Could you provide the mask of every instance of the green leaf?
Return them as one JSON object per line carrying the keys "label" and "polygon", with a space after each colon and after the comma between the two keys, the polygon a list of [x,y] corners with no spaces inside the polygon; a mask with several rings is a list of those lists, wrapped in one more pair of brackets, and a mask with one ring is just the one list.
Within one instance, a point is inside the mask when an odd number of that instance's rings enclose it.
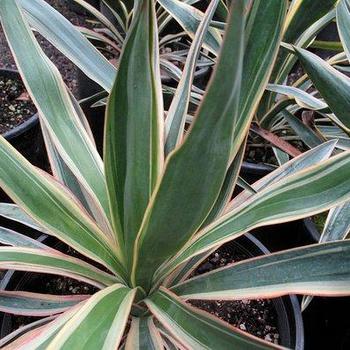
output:
{"label": "green leaf", "polygon": [[80,260],[61,253],[57,253],[50,251],[45,251],[40,249],[5,247],[0,247],[0,268],[3,269],[23,271],[29,271],[52,274],[70,277],[91,284],[100,288],[118,282],[117,278],[98,269],[91,265]]}
{"label": "green leaf", "polygon": [[7,350],[23,349],[30,350],[47,350],[47,347],[51,341],[62,327],[75,315],[84,304],[84,301],[60,315],[55,319],[45,325],[40,325],[22,335],[17,339],[17,338],[7,346],[4,348]]}
{"label": "green leaf", "polygon": [[332,241],[341,240],[345,239],[350,231],[350,202],[346,202],[341,205],[337,207],[331,209],[328,215],[322,234],[320,238],[320,242],[327,242]]}
{"label": "green leaf", "polygon": [[59,296],[55,295],[16,291],[6,291],[2,290],[0,293],[0,311],[17,315],[44,317],[42,316],[49,316],[63,312],[80,302],[87,299],[88,295],[64,295]]}
{"label": "green leaf", "polygon": [[350,241],[319,244],[295,249],[256,258],[227,266],[191,279],[175,286],[172,290],[186,299],[202,299],[231,300],[265,298],[272,298],[289,294],[302,294],[326,296],[337,296],[348,295],[350,288]]}
{"label": "green leaf", "polygon": [[239,184],[239,174],[243,160],[245,152],[245,143],[243,143],[241,147],[231,164],[227,170],[226,174],[225,179],[215,203],[206,219],[203,223],[201,227],[205,227],[222,214],[229,203],[232,197],[233,193],[235,189],[236,183]]}
{"label": "green leaf", "polygon": [[36,230],[41,232],[45,232],[44,228],[43,228],[20,208],[18,205],[9,203],[0,203],[0,216],[1,216],[19,223],[23,224]]}
{"label": "green leaf", "polygon": [[[294,0],[290,7],[285,23],[283,41],[289,44],[293,44],[301,47],[305,47],[310,44],[320,30],[333,20],[335,13],[334,7],[338,0],[325,0],[321,1],[307,0]],[[282,84],[285,80],[296,62],[296,58],[292,55],[285,48],[281,48],[274,66],[270,81],[272,83]],[[259,114],[258,119],[262,118],[264,114],[268,112],[275,102],[275,93],[266,93],[259,107]]]}
{"label": "green leaf", "polygon": [[[235,0],[231,18],[221,56],[214,76],[188,136],[180,147],[174,150],[169,156],[164,174],[161,182],[157,188],[146,213],[135,247],[135,259],[132,279],[134,284],[148,289],[152,275],[159,265],[167,259],[175,252],[194,234],[211,210],[222,186],[229,161],[240,87],[244,21],[243,10],[243,0]],[[200,174],[200,182],[194,173]],[[149,254],[153,250],[158,254]]]}
{"label": "green leaf", "polygon": [[331,158],[318,164],[299,172],[265,188],[245,201],[239,206],[233,209],[197,234],[163,270],[168,272],[181,263],[194,256],[218,246],[237,237],[254,228],[267,225],[291,221],[319,213],[350,199],[350,180],[348,175],[350,171],[350,153],[348,152]]}
{"label": "green leaf", "polygon": [[294,98],[296,102],[300,107],[308,109],[316,110],[320,110],[325,109],[328,107],[326,103],[316,98],[312,95],[301,89],[291,86],[282,85],[274,84],[267,84],[267,90],[280,94],[285,95],[289,98]]}
{"label": "green leaf", "polygon": [[[32,322],[28,324],[23,326],[4,337],[0,339],[0,347],[4,349],[6,344],[7,345],[14,341],[15,344],[17,340],[18,342],[23,340],[22,336],[26,337],[30,337],[32,335],[32,331],[35,332],[38,328],[43,326],[51,321],[57,317],[57,315],[53,316],[39,319],[38,321]],[[13,350],[13,345],[16,345],[11,343],[11,347],[6,348],[8,350],[12,348]]]}
{"label": "green leaf", "polygon": [[51,176],[32,165],[9,144],[4,138],[0,137],[0,185],[3,189],[27,214],[45,228],[49,234],[55,236],[71,246],[80,252],[101,263],[114,271],[123,272],[116,256],[116,248],[107,239],[102,231],[97,227],[95,223],[86,213],[71,193]]}
{"label": "green leaf", "polygon": [[97,293],[88,300],[80,309],[62,328],[48,346],[46,350],[60,349],[64,350],[79,349],[89,350],[104,349],[117,349],[122,338],[131,308],[132,303],[135,295],[135,291],[121,285],[117,284],[104,289]]}
{"label": "green leaf", "polygon": [[216,318],[207,313],[190,306],[165,289],[161,289],[145,301],[153,314],[176,339],[187,348],[192,349],[210,349],[225,350],[229,349],[242,350],[264,349],[279,348],[270,343],[267,343],[253,336],[243,332]]}
{"label": "green leaf", "polygon": [[350,1],[348,0],[340,0],[336,8],[336,18],[338,30],[339,35],[344,49],[347,56],[348,60],[350,60],[350,29],[349,25],[350,23]]}
{"label": "green leaf", "polygon": [[152,317],[147,317],[137,318],[132,318],[131,327],[127,337],[126,342],[125,350],[163,350],[164,348],[163,342],[158,330],[153,321]]}
{"label": "green leaf", "polygon": [[350,107],[350,78],[339,72],[337,70],[317,56],[303,49],[295,48],[296,53],[302,65],[317,89],[328,104],[329,108],[334,112],[336,116],[346,127],[349,133],[350,131],[350,117],[348,112]]}
{"label": "green leaf", "polygon": [[34,28],[66,56],[90,78],[99,84],[109,92],[112,88],[113,83],[116,73],[116,68],[85,38],[83,34],[62,15],[51,6],[45,0],[17,0],[23,9],[26,17],[31,26]]}
{"label": "green leaf", "polygon": [[246,31],[247,35],[245,39],[246,43],[243,65],[242,82],[239,107],[239,115],[236,124],[232,148],[232,158],[234,157],[247,134],[252,119],[260,101],[265,88],[267,84],[276,58],[282,35],[283,26],[286,14],[287,5],[287,1],[264,0],[262,1],[255,1],[252,6],[251,12],[255,11],[259,15],[250,17]]}
{"label": "green leaf", "polygon": [[315,147],[321,144],[323,140],[309,127],[306,125],[299,119],[291,113],[286,110],[282,112],[283,117],[289,125],[306,145],[311,148]]}
{"label": "green leaf", "polygon": [[180,80],[168,111],[165,126],[166,139],[165,150],[165,154],[167,155],[175,148],[179,145],[183,138],[184,129],[186,118],[188,108],[192,90],[192,84],[194,75],[197,65],[197,60],[202,46],[203,40],[208,29],[212,17],[217,7],[218,0],[215,0],[210,2],[207,10],[203,17],[203,19],[199,25],[188,53],[185,65]]}
{"label": "green leaf", "polygon": [[18,247],[26,247],[30,248],[47,249],[51,249],[39,241],[26,236],[12,230],[2,227],[0,227],[0,242],[4,245],[8,245]]}
{"label": "green leaf", "polygon": [[[178,0],[157,0],[160,4],[183,28],[189,36],[193,39],[204,16],[203,12],[190,5]],[[203,46],[216,56],[219,54],[220,47],[222,42],[222,39],[219,31],[214,28],[210,28],[207,33],[205,37]]]}
{"label": "green leaf", "polygon": [[105,167],[110,203],[114,226],[120,246],[125,245],[125,253],[128,265],[131,264],[133,245],[151,195],[162,170],[163,166],[163,111],[159,65],[157,29],[153,2],[148,0],[140,0],[135,9],[132,28],[130,29],[120,62],[117,77],[107,105],[107,112],[105,147]]}
{"label": "green leaf", "polygon": [[49,134],[45,125],[41,125],[42,132],[46,147],[46,149],[52,173],[55,178],[71,191],[91,217],[93,217],[100,228],[111,241],[115,243],[115,239],[108,218],[98,202],[96,201],[79,181],[69,168],[59,153]]}
{"label": "green leaf", "polygon": [[27,89],[40,113],[41,120],[45,125],[60,154],[68,166],[81,182],[100,203],[106,214],[109,213],[108,201],[102,161],[90,137],[81,121],[72,101],[72,96],[68,93],[61,76],[57,69],[43,52],[23,16],[15,1],[5,0],[0,3],[0,15],[3,28]]}
{"label": "green leaf", "polygon": [[[346,202],[341,205],[330,210],[321,236],[319,241],[320,243],[341,240],[345,239],[350,231],[350,202]],[[301,306],[303,311],[305,310],[312,300],[314,298],[310,296],[304,296],[302,302]]]}
{"label": "green leaf", "polygon": [[[287,177],[314,165],[318,164],[320,162],[329,158],[334,150],[337,141],[328,141],[308,151],[303,153],[299,156],[286,163],[253,184],[251,186],[255,192],[259,192],[269,185],[276,183],[281,180]],[[252,196],[252,191],[245,190],[233,199],[228,207],[227,206],[226,212],[227,212],[240,205]]]}
{"label": "green leaf", "polygon": [[302,33],[306,30],[314,23],[334,8],[338,0],[324,0],[320,1],[308,0],[295,0],[291,6],[289,10],[285,25],[285,32],[283,40],[288,43],[293,43],[299,38]]}

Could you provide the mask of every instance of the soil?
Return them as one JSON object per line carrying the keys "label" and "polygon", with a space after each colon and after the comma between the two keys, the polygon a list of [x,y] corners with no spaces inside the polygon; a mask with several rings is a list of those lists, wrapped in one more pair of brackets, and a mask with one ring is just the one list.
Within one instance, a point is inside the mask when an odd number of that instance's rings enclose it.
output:
{"label": "soil", "polygon": [[[214,315],[234,326],[249,333],[272,343],[279,344],[280,337],[277,324],[277,313],[271,300],[259,300],[217,301],[207,301],[199,300],[191,301],[190,304]],[[199,275],[227,265],[234,262],[238,262],[251,257],[245,252],[237,246],[229,243],[224,245],[215,252],[204,262],[199,266],[194,275]]]}
{"label": "soil", "polygon": [[22,81],[15,79],[10,78],[0,75],[0,134],[3,134],[19,125],[30,118],[36,113],[36,109],[34,105],[29,98]]}
{"label": "soil", "polygon": [[[22,289],[20,290],[24,291],[35,292],[44,294],[65,295],[75,295],[84,294],[91,295],[96,293],[98,289],[90,285],[68,278],[60,276],[51,276],[49,279],[47,275],[37,274],[30,274],[35,277],[30,284],[24,284]],[[11,317],[13,322],[12,325],[12,329],[15,330],[42,318],[42,317],[14,316]]]}

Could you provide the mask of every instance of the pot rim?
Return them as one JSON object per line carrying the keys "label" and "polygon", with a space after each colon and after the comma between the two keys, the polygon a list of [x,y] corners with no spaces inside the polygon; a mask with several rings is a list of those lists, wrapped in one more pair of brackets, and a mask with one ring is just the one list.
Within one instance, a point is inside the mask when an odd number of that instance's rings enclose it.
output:
{"label": "pot rim", "polygon": [[[39,123],[39,117],[38,112],[34,114],[28,119],[22,123],[16,126],[12,129],[2,134],[2,135],[5,139],[9,141],[21,135]],[[0,71],[0,75],[7,76],[12,76],[16,78],[20,77],[20,73],[16,70],[15,69],[1,68]],[[4,73],[6,74],[1,74]]]}

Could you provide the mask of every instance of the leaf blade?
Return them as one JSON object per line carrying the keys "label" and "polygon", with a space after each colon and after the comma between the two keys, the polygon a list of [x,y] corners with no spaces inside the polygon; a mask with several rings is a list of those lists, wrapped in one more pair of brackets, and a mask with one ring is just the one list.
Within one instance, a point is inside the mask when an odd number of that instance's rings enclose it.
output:
{"label": "leaf blade", "polygon": [[303,294],[327,296],[341,296],[349,294],[350,278],[350,261],[349,257],[350,247],[350,241],[345,242],[325,243],[290,250],[244,261],[197,277],[184,282],[173,288],[174,292],[180,294],[183,298],[204,299],[214,299],[237,300],[243,298],[268,298],[281,296],[289,294]]}
{"label": "leaf blade", "polygon": [[107,111],[105,146],[105,170],[108,187],[109,201],[114,225],[120,245],[125,245],[127,264],[131,265],[132,252],[134,241],[141,223],[144,213],[163,166],[163,111],[159,65],[158,42],[153,1],[141,0],[136,5],[133,22],[121,59],[115,84],[108,102]]}
{"label": "leaf blade", "polygon": [[202,311],[198,310],[183,303],[176,296],[165,289],[162,289],[146,300],[146,303],[152,312],[163,325],[166,328],[187,348],[196,349],[229,349],[231,348],[243,350],[248,349],[269,349],[278,347],[263,341],[257,338],[244,333],[222,321]]}
{"label": "leaf blade", "polygon": [[[134,255],[136,259],[133,266],[133,283],[148,288],[151,276],[159,264],[169,257],[177,249],[186,242],[207,216],[220,190],[229,161],[234,121],[237,112],[243,45],[243,0],[236,0],[234,4],[233,19],[224,44],[221,59],[205,99],[198,113],[197,118],[185,142],[169,156],[164,174],[149,206],[135,245]],[[182,219],[178,220],[175,214],[171,224],[164,213],[176,210]],[[198,181],[193,176],[193,165],[202,176],[202,181]],[[148,252],[154,250],[160,253],[151,257]],[[227,87],[219,92],[217,86],[223,86],[223,82]],[[196,200],[192,194],[191,201],[187,200],[190,193],[196,195]],[[169,188],[177,189],[169,192]],[[236,54],[233,60],[232,53]]]}

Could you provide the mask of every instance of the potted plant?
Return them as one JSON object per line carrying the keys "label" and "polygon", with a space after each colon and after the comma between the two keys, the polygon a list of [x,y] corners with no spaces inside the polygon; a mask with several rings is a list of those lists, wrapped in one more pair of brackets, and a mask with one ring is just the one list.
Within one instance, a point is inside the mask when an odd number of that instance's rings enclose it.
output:
{"label": "potted plant", "polygon": [[[68,296],[16,291],[2,291],[0,308],[14,314],[48,316],[8,336],[1,344],[17,348],[43,347],[47,348],[102,349],[154,347],[197,348],[279,348],[277,345],[247,334],[189,305],[188,300],[227,300],[277,297],[294,293],[331,296],[349,293],[350,271],[350,241],[330,242],[267,255],[233,264],[193,277],[198,265],[218,247],[242,235],[254,227],[306,217],[350,200],[350,152],[331,156],[336,142],[331,141],[293,159],[232,200],[230,195],[237,179],[247,134],[256,102],[264,91],[280,42],[288,2],[265,1],[260,10],[270,14],[257,19],[248,36],[245,30],[244,0],[234,0],[223,46],[211,83],[186,137],[183,132],[197,56],[217,3],[212,1],[196,33],[179,86],[164,123],[154,3],[148,0],[139,1],[135,6],[133,20],[122,54],[117,76],[108,100],[103,163],[99,156],[86,120],[67,91],[57,70],[42,53],[17,3],[10,0],[0,2],[1,21],[30,93],[42,114],[42,126],[54,176],[43,173],[29,163],[4,140],[0,137],[0,184],[19,206],[12,206],[11,216],[54,237],[71,247],[63,252],[18,233],[1,233],[2,241],[11,247],[0,247],[0,267],[4,269],[37,272],[66,276],[96,287],[92,295],[81,294]],[[266,62],[253,85],[247,84],[251,67]],[[270,42],[259,40],[267,31],[272,34]],[[241,112],[244,101],[248,103],[246,113]]]}

